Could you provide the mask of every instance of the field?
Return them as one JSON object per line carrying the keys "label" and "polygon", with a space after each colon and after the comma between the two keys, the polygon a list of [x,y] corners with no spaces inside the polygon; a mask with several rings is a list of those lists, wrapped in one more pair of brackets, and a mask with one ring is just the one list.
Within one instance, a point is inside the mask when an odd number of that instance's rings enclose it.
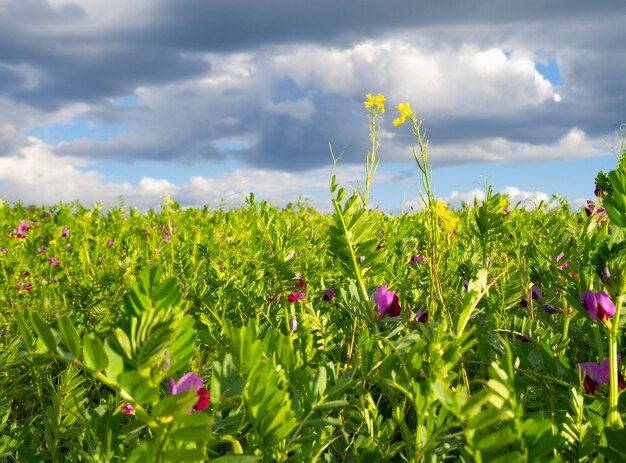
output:
{"label": "field", "polygon": [[574,212],[564,200],[526,209],[488,188],[486,200],[454,210],[431,196],[425,134],[409,107],[401,107],[397,125],[408,122],[416,138],[415,160],[424,210],[392,216],[368,206],[368,187],[378,165],[377,116],[382,100],[368,96],[372,148],[366,155],[365,183],[351,190],[330,179],[333,214],[321,214],[301,202],[279,209],[250,195],[245,206],[234,210],[183,208],[167,196],[159,209],[142,212],[122,206],[86,208],[77,203],[37,207],[0,203],[0,383],[0,460],[25,462],[198,461],[234,462],[279,461],[471,461],[482,462],[551,461],[621,461],[626,451],[624,384],[620,363],[624,323],[620,316],[626,287],[623,271],[626,260],[626,150],[620,149],[614,172],[598,174],[595,202]]}

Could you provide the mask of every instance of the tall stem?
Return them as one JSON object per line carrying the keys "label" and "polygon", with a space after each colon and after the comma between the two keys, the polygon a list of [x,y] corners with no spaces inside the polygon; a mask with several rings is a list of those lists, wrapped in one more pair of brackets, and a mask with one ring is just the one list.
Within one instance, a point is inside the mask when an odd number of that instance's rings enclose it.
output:
{"label": "tall stem", "polygon": [[609,404],[608,425],[612,428],[622,429],[623,425],[618,408],[618,398],[619,394],[618,383],[618,346],[619,324],[620,314],[624,296],[620,295],[617,299],[616,304],[616,311],[609,334],[609,360],[610,372],[609,395]]}

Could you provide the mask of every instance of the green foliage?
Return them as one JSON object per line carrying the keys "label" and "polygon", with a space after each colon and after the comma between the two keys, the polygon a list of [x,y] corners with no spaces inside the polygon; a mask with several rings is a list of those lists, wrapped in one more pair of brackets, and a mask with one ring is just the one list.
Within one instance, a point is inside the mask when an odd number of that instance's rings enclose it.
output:
{"label": "green foliage", "polygon": [[[587,393],[576,363],[600,362],[612,352],[622,355],[624,319],[619,314],[626,291],[626,242],[622,220],[626,210],[626,180],[622,155],[616,170],[598,179],[604,191],[598,200],[609,217],[573,212],[559,199],[526,211],[521,204],[503,210],[507,198],[487,188],[485,200],[455,211],[436,201],[430,192],[425,135],[414,120],[421,158],[415,153],[424,182],[425,210],[393,216],[364,207],[368,189],[350,194],[331,177],[332,214],[320,214],[301,201],[280,209],[249,195],[246,206],[235,210],[183,209],[174,203],[143,213],[118,207],[87,209],[76,203],[39,208],[0,204],[0,272],[5,283],[0,290],[0,461],[106,462],[216,461],[220,462],[307,461],[619,461],[625,450],[622,422],[626,398],[616,385],[602,384]],[[607,321],[592,320],[580,296],[584,290],[607,291],[619,312]],[[398,296],[399,317],[380,314],[372,295],[383,283]],[[191,371],[204,382],[173,395],[170,386]],[[18,238],[12,230],[24,219],[30,224],[25,236]],[[372,146],[368,163],[371,180],[378,158]],[[208,390],[209,404],[204,409],[201,386]]]}

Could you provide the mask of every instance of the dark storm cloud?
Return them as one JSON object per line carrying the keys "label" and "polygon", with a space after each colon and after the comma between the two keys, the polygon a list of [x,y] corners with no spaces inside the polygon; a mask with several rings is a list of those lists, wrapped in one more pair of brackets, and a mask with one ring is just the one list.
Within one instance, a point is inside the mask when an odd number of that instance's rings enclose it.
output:
{"label": "dark storm cloud", "polygon": [[[105,98],[122,96],[133,92],[137,86],[162,84],[187,78],[208,72],[209,64],[179,50],[158,47],[146,40],[124,42],[113,32],[78,32],[72,29],[79,28],[85,15],[79,6],[67,4],[54,8],[42,0],[20,0],[11,2],[0,11],[0,65],[28,65],[37,75],[37,86],[14,78],[9,82],[3,82],[0,86],[1,94],[15,100],[43,110],[54,111],[66,104],[79,102],[92,103]],[[125,25],[120,23],[120,33]]]}
{"label": "dark storm cloud", "polygon": [[[521,23],[528,21],[543,21],[552,19],[569,20],[581,16],[587,18],[614,14],[625,9],[622,1],[616,0],[591,4],[582,0],[569,1],[563,0],[547,2],[540,0],[507,3],[500,0],[487,0],[471,2],[460,2],[456,0],[446,0],[434,2],[353,0],[321,0],[317,1],[269,0],[264,1],[234,0],[218,2],[200,2],[193,0],[181,0],[174,2],[162,0],[158,3],[164,14],[152,30],[152,36],[163,44],[175,44],[180,47],[202,50],[232,50],[252,48],[260,44],[311,41],[319,43],[329,43],[338,40],[348,41],[376,35],[404,28],[428,27],[468,23],[475,24]],[[175,32],[167,37],[160,32],[165,28]]]}

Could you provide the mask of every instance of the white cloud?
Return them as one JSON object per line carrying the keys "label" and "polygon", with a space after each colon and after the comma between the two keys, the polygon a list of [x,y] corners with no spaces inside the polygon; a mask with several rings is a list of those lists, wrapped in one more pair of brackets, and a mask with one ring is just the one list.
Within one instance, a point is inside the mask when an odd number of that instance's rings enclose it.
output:
{"label": "white cloud", "polygon": [[432,114],[448,111],[456,114],[473,112],[484,113],[499,113],[530,105],[537,105],[554,96],[554,90],[550,82],[537,71],[531,54],[519,52],[508,56],[499,48],[483,48],[469,43],[459,48],[432,48],[420,47],[398,39],[387,39],[375,42],[367,41],[359,43],[350,48],[328,48],[312,45],[288,49],[274,57],[277,68],[300,84],[317,88],[325,92],[345,96],[353,95],[356,88],[385,93],[390,101],[409,101],[419,114]]}
{"label": "white cloud", "polygon": [[[499,191],[500,194],[508,195],[511,206],[516,206],[523,207],[527,209],[533,209],[538,206],[540,202],[549,203],[551,199],[546,193],[540,191],[530,192],[521,190],[514,186],[507,186]],[[444,202],[454,208],[459,208],[465,203],[471,205],[476,201],[481,202],[486,198],[485,190],[477,188],[469,191],[459,192],[454,190],[448,194],[440,198]],[[408,201],[404,201],[402,205],[402,210],[420,210],[424,207],[422,201],[418,198]]]}

